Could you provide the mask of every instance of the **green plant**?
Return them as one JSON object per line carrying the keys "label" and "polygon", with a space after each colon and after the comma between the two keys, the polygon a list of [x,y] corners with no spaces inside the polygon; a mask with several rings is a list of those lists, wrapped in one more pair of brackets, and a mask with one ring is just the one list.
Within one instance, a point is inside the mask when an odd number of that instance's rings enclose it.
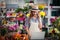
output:
{"label": "green plant", "polygon": [[1,36],[3,36],[7,33],[7,29],[6,28],[2,28],[1,31]]}
{"label": "green plant", "polygon": [[[29,11],[31,8],[32,10],[32,5],[31,7],[28,3],[22,8],[18,8],[14,11],[17,13],[20,11],[24,12],[25,13]],[[27,0],[27,1],[28,1],[29,0]]]}
{"label": "green plant", "polygon": [[18,8],[14,11],[17,13],[20,11],[24,11],[23,10],[22,8]]}

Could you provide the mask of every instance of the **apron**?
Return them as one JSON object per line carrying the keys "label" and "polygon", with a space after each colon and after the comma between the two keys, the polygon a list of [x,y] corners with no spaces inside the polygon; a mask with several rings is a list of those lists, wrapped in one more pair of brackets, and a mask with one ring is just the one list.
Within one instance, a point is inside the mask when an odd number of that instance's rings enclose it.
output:
{"label": "apron", "polygon": [[[40,30],[38,26],[38,22],[30,22],[30,28],[29,29],[31,35],[34,32],[35,33],[35,32],[40,32]],[[32,36],[32,35],[31,36]]]}
{"label": "apron", "polygon": [[44,32],[41,32],[41,31],[38,26],[39,22],[36,22],[30,21],[30,26],[29,30],[31,37],[30,39],[43,39],[44,37]]}

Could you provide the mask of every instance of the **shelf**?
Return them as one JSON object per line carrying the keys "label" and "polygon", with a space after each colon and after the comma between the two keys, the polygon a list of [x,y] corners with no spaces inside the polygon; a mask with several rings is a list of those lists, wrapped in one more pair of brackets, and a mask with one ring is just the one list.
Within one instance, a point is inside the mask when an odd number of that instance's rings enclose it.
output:
{"label": "shelf", "polygon": [[45,6],[45,8],[48,8],[48,6]]}
{"label": "shelf", "polygon": [[50,18],[55,18],[55,16],[50,16]]}
{"label": "shelf", "polygon": [[52,6],[52,8],[60,8],[60,6]]}

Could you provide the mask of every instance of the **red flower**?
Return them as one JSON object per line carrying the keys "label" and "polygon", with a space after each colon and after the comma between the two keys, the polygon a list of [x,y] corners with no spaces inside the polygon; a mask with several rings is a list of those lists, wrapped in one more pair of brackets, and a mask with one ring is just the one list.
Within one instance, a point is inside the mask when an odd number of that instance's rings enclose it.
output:
{"label": "red flower", "polygon": [[13,13],[9,14],[12,15],[12,14]]}
{"label": "red flower", "polygon": [[55,33],[55,30],[53,28],[52,33]]}

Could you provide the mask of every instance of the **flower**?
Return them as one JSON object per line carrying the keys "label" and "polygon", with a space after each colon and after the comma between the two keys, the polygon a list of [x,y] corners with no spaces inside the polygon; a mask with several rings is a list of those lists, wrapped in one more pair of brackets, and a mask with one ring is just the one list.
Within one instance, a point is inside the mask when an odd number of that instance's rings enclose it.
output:
{"label": "flower", "polygon": [[19,17],[24,15],[21,13],[18,14]]}
{"label": "flower", "polygon": [[17,17],[16,19],[20,21],[24,21],[25,20],[25,16],[21,16],[23,17]]}
{"label": "flower", "polygon": [[21,34],[17,33],[13,35],[14,40],[15,39],[19,39],[21,36]]}
{"label": "flower", "polygon": [[55,32],[58,33],[59,33],[59,31],[56,27],[55,29]]}
{"label": "flower", "polygon": [[51,29],[50,30],[50,34],[51,32],[53,37],[58,36],[60,39],[60,17],[54,17],[56,18],[51,18],[50,21],[53,28]]}
{"label": "flower", "polygon": [[43,4],[39,4],[38,7],[41,11],[42,10],[45,8],[45,5]]}
{"label": "flower", "polygon": [[10,16],[16,17],[16,13],[12,13],[12,15]]}
{"label": "flower", "polygon": [[44,16],[42,17],[46,16],[46,13],[44,11],[40,11],[42,12],[39,12],[40,16]]}
{"label": "flower", "polygon": [[10,26],[7,28],[11,31],[13,31],[17,30],[18,26],[17,23],[16,25]]}
{"label": "flower", "polygon": [[49,33],[59,33],[59,30],[56,28],[52,29],[51,30],[50,28]]}
{"label": "flower", "polygon": [[56,19],[52,18],[50,20],[51,23],[55,22],[55,20]]}
{"label": "flower", "polygon": [[55,30],[53,28],[52,33],[55,33]]}
{"label": "flower", "polygon": [[29,17],[31,15],[29,13],[25,16]]}

